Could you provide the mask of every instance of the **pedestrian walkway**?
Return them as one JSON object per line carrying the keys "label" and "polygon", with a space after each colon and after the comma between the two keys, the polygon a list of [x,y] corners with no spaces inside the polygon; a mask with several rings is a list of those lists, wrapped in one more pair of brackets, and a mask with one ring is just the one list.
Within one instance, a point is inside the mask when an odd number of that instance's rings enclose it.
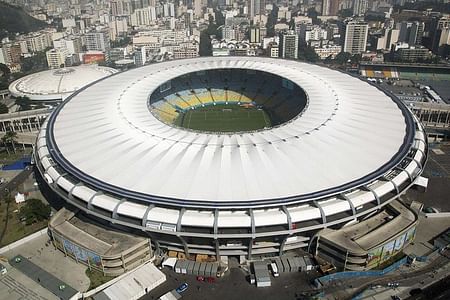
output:
{"label": "pedestrian walkway", "polygon": [[8,298],[10,297],[9,294],[14,293],[18,294],[19,297],[24,299],[31,300],[46,300],[46,298],[38,295],[38,294],[33,291],[29,289],[19,282],[15,280],[10,276],[9,275],[5,275],[0,278],[0,290],[3,290],[2,285],[6,287],[8,290]]}
{"label": "pedestrian walkway", "polygon": [[61,299],[70,299],[79,292],[73,288],[51,274],[44,270],[21,255],[17,255],[12,259],[9,262],[12,266],[20,271],[39,284],[54,294]]}

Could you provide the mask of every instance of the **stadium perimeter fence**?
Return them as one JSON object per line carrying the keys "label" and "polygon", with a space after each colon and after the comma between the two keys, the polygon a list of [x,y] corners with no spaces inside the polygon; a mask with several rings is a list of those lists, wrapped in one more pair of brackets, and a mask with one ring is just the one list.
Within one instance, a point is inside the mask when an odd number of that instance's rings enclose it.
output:
{"label": "stadium perimeter fence", "polygon": [[[397,269],[401,266],[409,262],[412,259],[406,255],[405,257],[396,262],[382,270],[357,271],[348,271],[340,272],[323,276],[319,278],[315,279],[314,283],[316,287],[320,287],[327,283],[335,280],[344,279],[348,279],[358,277],[373,277],[382,276],[393,271]],[[421,261],[426,258],[421,257]]]}

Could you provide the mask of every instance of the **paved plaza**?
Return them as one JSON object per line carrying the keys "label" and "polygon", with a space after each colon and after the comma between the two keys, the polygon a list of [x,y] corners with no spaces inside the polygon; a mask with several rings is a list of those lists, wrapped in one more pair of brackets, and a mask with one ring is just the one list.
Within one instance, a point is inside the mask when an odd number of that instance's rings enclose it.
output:
{"label": "paved plaza", "polygon": [[8,260],[20,254],[28,259],[32,262],[79,291],[85,291],[89,288],[90,282],[89,278],[85,275],[86,265],[76,263],[76,261],[71,258],[65,257],[61,251],[54,248],[52,244],[48,242],[48,235],[42,235],[14,249],[3,254]]}

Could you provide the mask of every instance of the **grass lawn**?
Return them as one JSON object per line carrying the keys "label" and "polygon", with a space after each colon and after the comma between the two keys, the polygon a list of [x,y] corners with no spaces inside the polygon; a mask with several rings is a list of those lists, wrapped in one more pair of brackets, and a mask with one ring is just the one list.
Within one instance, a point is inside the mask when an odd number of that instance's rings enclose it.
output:
{"label": "grass lawn", "polygon": [[194,110],[190,110],[179,116],[175,121],[175,125],[196,130],[221,132],[246,131],[261,129],[271,126],[270,118],[269,117],[264,110],[253,107],[246,108],[236,104],[222,104],[214,106],[212,105],[202,108],[198,108]]}
{"label": "grass lawn", "polygon": [[[7,208],[8,204],[6,203],[5,199],[0,199],[0,234],[4,231],[6,232],[0,242],[0,247],[2,247],[40,230],[47,226],[47,221],[43,221],[31,224],[32,225],[26,225],[19,220],[18,212],[14,212],[19,209],[19,207],[12,198],[9,204],[8,213],[7,215]],[[5,224],[7,224],[6,231],[5,228]]]}
{"label": "grass lawn", "polygon": [[90,285],[89,290],[93,289],[109,281],[115,277],[105,276],[104,276],[102,272],[92,269],[93,270],[89,270],[89,267],[85,272],[88,277],[89,277],[90,281]]}

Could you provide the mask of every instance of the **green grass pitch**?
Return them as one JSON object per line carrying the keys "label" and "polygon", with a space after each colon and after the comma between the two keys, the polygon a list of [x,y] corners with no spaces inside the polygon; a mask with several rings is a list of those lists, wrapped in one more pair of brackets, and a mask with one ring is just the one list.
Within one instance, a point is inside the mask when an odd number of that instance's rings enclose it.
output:
{"label": "green grass pitch", "polygon": [[253,107],[246,108],[236,104],[221,104],[216,106],[211,105],[206,107],[190,110],[180,115],[175,121],[175,125],[186,128],[203,131],[225,132],[242,131],[248,131],[260,129],[271,126],[270,118],[264,110]]}

